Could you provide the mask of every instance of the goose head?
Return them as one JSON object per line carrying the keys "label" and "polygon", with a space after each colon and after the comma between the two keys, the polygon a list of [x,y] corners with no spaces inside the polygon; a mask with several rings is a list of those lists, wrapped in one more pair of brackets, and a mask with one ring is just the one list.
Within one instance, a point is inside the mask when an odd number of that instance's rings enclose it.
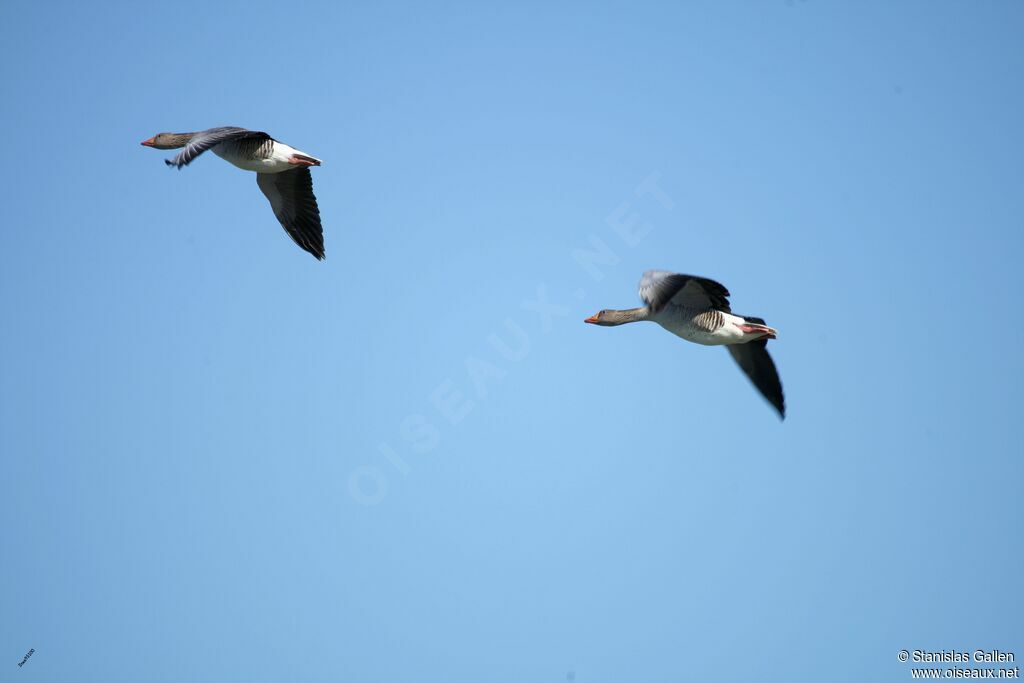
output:
{"label": "goose head", "polygon": [[621,310],[616,310],[604,309],[583,321],[587,323],[603,326],[615,326],[631,322],[647,319],[648,311],[644,308]]}
{"label": "goose head", "polygon": [[180,148],[187,144],[194,134],[192,133],[174,133],[164,132],[156,135],[140,143],[141,145],[163,150]]}

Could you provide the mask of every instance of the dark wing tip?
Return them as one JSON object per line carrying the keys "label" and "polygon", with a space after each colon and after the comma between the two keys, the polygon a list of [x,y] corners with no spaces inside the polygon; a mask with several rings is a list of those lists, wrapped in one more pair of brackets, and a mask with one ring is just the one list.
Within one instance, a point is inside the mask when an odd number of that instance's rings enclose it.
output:
{"label": "dark wing tip", "polygon": [[784,421],[786,416],[786,412],[785,401],[784,395],[780,393],[777,399],[777,403],[775,399],[769,399],[770,402],[779,414],[780,421]]}
{"label": "dark wing tip", "polygon": [[762,396],[777,412],[781,420],[785,420],[785,398],[783,388],[775,364],[767,350],[767,339],[761,339],[750,342],[726,346],[728,351]]}
{"label": "dark wing tip", "polygon": [[325,252],[322,226],[318,207],[312,188],[312,177],[307,167],[279,173],[257,173],[257,184],[268,200],[277,219],[294,243],[319,261],[325,260]]}
{"label": "dark wing tip", "polygon": [[764,397],[777,412],[781,421],[785,420],[786,415],[785,396],[775,368],[774,363],[772,363],[771,370],[767,377],[756,382],[757,387],[761,392]]}

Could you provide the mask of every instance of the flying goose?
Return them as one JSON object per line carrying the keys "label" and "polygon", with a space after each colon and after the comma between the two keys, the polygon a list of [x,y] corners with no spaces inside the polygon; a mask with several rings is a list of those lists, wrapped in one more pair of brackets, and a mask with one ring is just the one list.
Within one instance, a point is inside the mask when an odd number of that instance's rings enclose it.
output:
{"label": "flying goose", "polygon": [[781,419],[785,418],[785,404],[783,391],[776,367],[766,348],[768,339],[776,339],[777,331],[766,325],[762,318],[736,315],[731,312],[727,289],[717,282],[706,278],[663,271],[646,271],[641,278],[639,293],[644,307],[625,310],[603,310],[584,321],[605,327],[646,320],[654,321],[670,332],[685,340],[704,345],[725,345],[736,362],[764,397],[778,412]]}
{"label": "flying goose", "polygon": [[267,133],[236,127],[219,127],[193,133],[160,133],[142,142],[141,145],[163,150],[185,148],[173,159],[165,160],[166,165],[181,169],[205,151],[209,150],[237,167],[257,173],[257,184],[269,201],[274,214],[289,235],[299,247],[321,260],[325,257],[322,230],[317,202],[312,189],[312,181],[309,167],[322,165],[320,160],[271,138]]}

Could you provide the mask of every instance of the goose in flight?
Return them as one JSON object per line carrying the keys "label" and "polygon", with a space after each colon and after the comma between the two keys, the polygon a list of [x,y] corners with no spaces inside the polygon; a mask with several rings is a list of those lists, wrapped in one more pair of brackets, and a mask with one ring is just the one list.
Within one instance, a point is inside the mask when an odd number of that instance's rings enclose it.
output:
{"label": "goose in flight", "polygon": [[654,321],[670,332],[688,341],[704,345],[725,345],[736,362],[758,390],[778,412],[781,419],[785,418],[785,401],[780,379],[774,363],[766,348],[767,340],[776,338],[777,331],[766,325],[762,318],[736,315],[731,312],[727,289],[717,282],[706,278],[663,271],[646,271],[641,278],[639,294],[644,307],[625,310],[603,310],[584,321],[605,327],[646,320]]}
{"label": "goose in flight", "polygon": [[141,145],[163,150],[184,148],[175,158],[165,160],[166,165],[181,169],[205,151],[209,150],[239,168],[257,173],[257,185],[269,201],[275,216],[296,244],[319,260],[325,257],[322,228],[317,202],[312,189],[312,181],[309,167],[322,165],[320,160],[271,138],[267,133],[236,127],[220,127],[192,133],[160,133],[142,142]]}

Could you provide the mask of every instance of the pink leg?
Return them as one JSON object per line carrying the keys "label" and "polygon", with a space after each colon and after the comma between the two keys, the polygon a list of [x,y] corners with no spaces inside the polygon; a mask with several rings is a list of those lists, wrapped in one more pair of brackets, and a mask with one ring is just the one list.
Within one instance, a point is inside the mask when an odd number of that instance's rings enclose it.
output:
{"label": "pink leg", "polygon": [[776,331],[772,328],[766,326],[755,324],[743,324],[738,326],[741,331],[746,334],[757,334],[765,336],[771,339],[776,339]]}
{"label": "pink leg", "polygon": [[288,161],[288,163],[299,166],[319,166],[320,162],[313,158],[300,155],[292,155]]}

